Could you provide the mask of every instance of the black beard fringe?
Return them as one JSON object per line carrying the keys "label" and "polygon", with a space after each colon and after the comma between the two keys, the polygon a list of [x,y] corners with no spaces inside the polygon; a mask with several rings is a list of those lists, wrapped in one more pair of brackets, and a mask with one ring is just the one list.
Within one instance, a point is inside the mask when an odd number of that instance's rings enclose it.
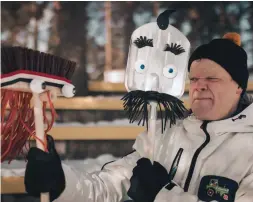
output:
{"label": "black beard fringe", "polygon": [[[124,105],[124,110],[127,111],[128,116],[130,123],[132,123],[137,120],[139,120],[138,124],[139,126],[142,121],[142,125],[143,127],[146,122],[147,129],[148,131],[148,118],[149,120],[148,111],[148,106],[150,101],[154,101],[158,104],[161,114],[162,130],[162,134],[164,130],[165,130],[167,121],[170,120],[170,127],[175,124],[176,124],[176,119],[183,119],[188,111],[181,100],[173,96],[167,94],[161,93],[159,93],[155,91],[147,91],[135,90],[137,91],[132,91],[127,93],[121,100],[125,101],[124,102],[123,107]],[[161,105],[163,106],[165,110],[163,114],[162,110]]]}

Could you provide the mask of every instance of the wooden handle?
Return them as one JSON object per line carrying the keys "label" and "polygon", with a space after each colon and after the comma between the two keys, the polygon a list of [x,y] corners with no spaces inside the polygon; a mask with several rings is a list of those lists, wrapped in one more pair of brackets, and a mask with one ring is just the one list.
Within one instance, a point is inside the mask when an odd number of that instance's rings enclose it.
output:
{"label": "wooden handle", "polygon": [[[40,140],[44,141],[44,129],[43,112],[42,103],[40,99],[40,95],[35,93],[33,94],[34,108],[35,126],[35,134]],[[50,202],[49,193],[41,193],[41,198],[40,196],[41,202]],[[38,148],[44,151],[44,147],[42,143],[36,139],[36,144],[37,148]]]}
{"label": "wooden handle", "polygon": [[150,114],[149,121],[148,134],[150,142],[151,147],[149,151],[150,151],[150,160],[152,163],[153,165],[154,159],[155,142],[156,125],[157,117],[157,103],[155,102],[151,102],[150,105]]}
{"label": "wooden handle", "polygon": [[[44,130],[43,113],[42,104],[40,99],[39,94],[33,94],[34,108],[35,126],[35,134],[39,139],[43,141],[44,139]],[[36,139],[36,144],[37,148],[38,148],[44,151],[44,147],[42,143]]]}

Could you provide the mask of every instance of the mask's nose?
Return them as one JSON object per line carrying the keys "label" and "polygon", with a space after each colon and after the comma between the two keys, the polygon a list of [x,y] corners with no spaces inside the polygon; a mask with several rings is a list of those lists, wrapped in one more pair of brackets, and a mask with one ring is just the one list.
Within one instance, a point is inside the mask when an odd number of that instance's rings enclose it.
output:
{"label": "mask's nose", "polygon": [[158,91],[159,87],[159,78],[157,74],[155,73],[150,73],[152,74],[148,74],[146,79],[145,82],[145,91]]}

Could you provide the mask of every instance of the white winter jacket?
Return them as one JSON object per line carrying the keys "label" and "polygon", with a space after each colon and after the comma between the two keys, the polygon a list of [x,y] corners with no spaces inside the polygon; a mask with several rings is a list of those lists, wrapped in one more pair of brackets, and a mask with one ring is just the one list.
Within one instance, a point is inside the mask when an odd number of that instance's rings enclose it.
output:
{"label": "white winter jacket", "polygon": [[[228,197],[229,193],[235,194],[235,202],[253,202],[253,104],[250,104],[245,110],[233,117],[224,120],[211,122],[201,129],[202,121],[198,120],[193,116],[190,116],[171,128],[169,128],[161,135],[161,128],[157,127],[155,150],[155,159],[169,171],[173,161],[179,149],[183,147],[183,152],[173,181],[178,185],[170,190],[163,188],[156,196],[155,202],[201,202],[198,196],[200,192],[210,198],[214,196],[221,198],[207,201],[232,201]],[[133,147],[136,151],[116,161],[109,163],[102,168],[100,172],[96,172],[89,174],[85,172],[80,173],[65,165],[63,165],[66,178],[66,188],[62,194],[56,201],[63,202],[116,202],[128,200],[127,192],[130,186],[130,179],[132,175],[132,171],[136,164],[137,160],[143,157],[148,157],[149,145],[146,132],[142,132],[137,138]],[[230,187],[230,183],[238,184],[239,188]],[[219,179],[222,176],[225,181]]]}

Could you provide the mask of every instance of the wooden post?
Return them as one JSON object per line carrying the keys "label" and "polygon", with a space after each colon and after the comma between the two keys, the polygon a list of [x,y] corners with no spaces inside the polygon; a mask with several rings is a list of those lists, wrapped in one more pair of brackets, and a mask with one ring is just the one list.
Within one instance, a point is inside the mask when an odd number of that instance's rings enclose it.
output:
{"label": "wooden post", "polygon": [[[44,129],[43,112],[42,103],[40,99],[39,94],[35,93],[33,95],[34,106],[35,128],[35,134],[40,140],[44,142],[45,138]],[[50,202],[50,198],[49,193],[41,193],[40,196],[40,202]],[[37,148],[41,149],[43,152],[45,149],[43,145],[40,141],[36,140],[36,144]]]}
{"label": "wooden post", "polygon": [[112,68],[112,48],[111,31],[111,2],[109,1],[105,1],[104,6],[105,4],[105,26],[106,36],[105,53],[105,71],[107,70],[111,70]]}
{"label": "wooden post", "polygon": [[60,40],[58,26],[60,22],[59,21],[59,13],[61,9],[61,5],[59,1],[54,1],[53,4],[54,16],[52,22],[52,26],[48,42],[48,51],[51,53],[55,53],[58,46],[59,46],[60,42]]}
{"label": "wooden post", "polygon": [[153,13],[156,18],[158,16],[159,6],[159,2],[155,1],[153,3]]}

